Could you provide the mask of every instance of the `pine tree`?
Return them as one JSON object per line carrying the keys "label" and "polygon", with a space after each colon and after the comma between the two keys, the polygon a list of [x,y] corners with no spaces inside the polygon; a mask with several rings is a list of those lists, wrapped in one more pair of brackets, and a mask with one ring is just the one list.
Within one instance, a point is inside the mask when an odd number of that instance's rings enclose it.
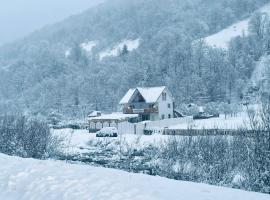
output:
{"label": "pine tree", "polygon": [[128,48],[126,44],[125,43],[122,49],[120,54],[122,55],[120,56],[124,56],[128,54],[129,53]]}

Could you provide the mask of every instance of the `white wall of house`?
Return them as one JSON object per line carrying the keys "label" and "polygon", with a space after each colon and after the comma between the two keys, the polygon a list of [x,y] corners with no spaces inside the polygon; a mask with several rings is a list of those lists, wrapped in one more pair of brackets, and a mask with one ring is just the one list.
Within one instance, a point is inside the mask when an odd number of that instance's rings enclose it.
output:
{"label": "white wall of house", "polygon": [[152,121],[156,121],[160,119],[159,117],[159,113],[151,113],[150,116],[150,120]]}
{"label": "white wall of house", "polygon": [[164,119],[173,118],[173,98],[171,93],[166,89],[163,93],[166,93],[166,100],[164,100],[162,94],[159,98],[157,102],[158,103],[159,113],[159,117],[160,121],[164,116]]}

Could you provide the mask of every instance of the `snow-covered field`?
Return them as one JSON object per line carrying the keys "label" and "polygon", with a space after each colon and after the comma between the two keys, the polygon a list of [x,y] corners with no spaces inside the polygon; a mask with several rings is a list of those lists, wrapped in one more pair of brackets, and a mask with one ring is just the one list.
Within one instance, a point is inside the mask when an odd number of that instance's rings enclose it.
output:
{"label": "snow-covered field", "polygon": [[184,123],[177,125],[168,127],[171,129],[191,129],[189,128],[196,129],[226,129],[233,130],[245,128],[249,128],[249,121],[248,117],[246,113],[239,113],[238,116],[233,117],[229,116],[228,115],[225,119],[225,115],[221,115],[219,118],[214,118],[199,120],[193,120],[189,123]]}
{"label": "snow-covered field", "polygon": [[159,146],[161,142],[168,138],[170,136],[164,136],[159,134],[151,135],[152,136],[142,135],[124,134],[116,138],[98,138],[97,139],[96,134],[90,133],[89,134],[87,130],[80,130],[64,129],[61,129],[57,130],[53,130],[53,135],[63,137],[64,139],[63,148],[64,146],[64,151],[69,154],[80,153],[88,152],[90,148],[88,144],[89,142],[98,143],[100,142],[103,143],[111,142],[112,144],[121,143],[125,143],[129,145],[131,145],[138,144],[137,148],[142,148],[148,145],[154,145]]}
{"label": "snow-covered field", "polygon": [[230,26],[217,33],[212,35],[205,38],[205,42],[210,46],[220,48],[226,49],[231,39],[238,36],[242,36],[243,34],[247,35],[248,31],[248,27],[249,19],[248,19],[241,21]]}
{"label": "snow-covered field", "polygon": [[6,200],[49,200],[113,200],[169,200],[207,200],[268,200],[270,196],[266,194],[257,193],[238,190],[201,184],[170,180],[165,178],[149,176],[140,174],[134,174],[111,169],[99,168],[82,165],[74,165],[63,162],[55,161],[43,161],[31,159],[25,159],[16,157],[12,157],[0,154],[0,198]]}
{"label": "snow-covered field", "polygon": [[[213,47],[221,48],[226,49],[231,39],[235,37],[249,34],[248,30],[248,26],[250,19],[251,18],[248,18],[244,20],[236,23],[217,33],[212,35],[205,38],[205,42],[209,45]],[[270,4],[265,5],[265,6],[258,10],[260,12],[270,14]]]}
{"label": "snow-covered field", "polygon": [[[132,145],[136,144],[141,146],[142,148],[149,145],[160,146],[161,143],[167,140],[171,136],[161,135],[162,134],[145,135],[123,134],[116,138],[96,138],[96,135],[92,133],[88,133],[88,130],[83,130],[61,129],[56,129],[58,130],[53,130],[53,134],[64,138],[64,149],[68,151],[71,154],[76,153],[80,153],[89,151],[89,147],[88,143],[91,142],[97,143],[102,142],[108,142],[121,143],[125,142],[127,144]],[[199,120],[183,120],[183,123],[167,127],[170,129],[222,129],[235,129],[248,128],[249,122],[247,114],[243,112],[234,117],[227,116],[227,119],[223,114],[218,118],[214,118]]]}

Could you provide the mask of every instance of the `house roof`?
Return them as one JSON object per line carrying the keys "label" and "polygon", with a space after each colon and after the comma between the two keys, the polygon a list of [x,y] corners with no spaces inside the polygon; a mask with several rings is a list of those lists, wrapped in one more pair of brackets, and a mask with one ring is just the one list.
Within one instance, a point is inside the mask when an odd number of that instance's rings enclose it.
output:
{"label": "house roof", "polygon": [[167,87],[163,86],[161,87],[149,87],[147,88],[139,87],[131,89],[128,90],[128,91],[122,99],[119,104],[125,104],[129,103],[131,99],[135,92],[136,91],[138,91],[142,96],[145,99],[146,103],[153,103],[157,102],[158,99],[162,93],[165,89]]}
{"label": "house roof", "polygon": [[138,117],[138,114],[130,114],[116,113],[112,113],[110,114],[102,115],[98,117],[89,118],[89,121],[95,121],[93,122],[98,121],[125,121],[129,119],[136,118]]}
{"label": "house roof", "polygon": [[93,111],[87,116],[90,117],[95,117],[99,115],[100,113],[101,115],[101,111]]}

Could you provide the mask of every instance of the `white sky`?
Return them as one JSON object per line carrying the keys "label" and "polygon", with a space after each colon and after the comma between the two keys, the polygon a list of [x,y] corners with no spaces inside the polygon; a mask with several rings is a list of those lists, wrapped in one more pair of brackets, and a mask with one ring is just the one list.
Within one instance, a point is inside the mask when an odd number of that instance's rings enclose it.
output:
{"label": "white sky", "polygon": [[104,1],[105,0],[0,0],[0,45],[21,38],[34,31],[48,24],[51,24],[62,20],[70,15],[79,13],[91,7],[92,6]]}

